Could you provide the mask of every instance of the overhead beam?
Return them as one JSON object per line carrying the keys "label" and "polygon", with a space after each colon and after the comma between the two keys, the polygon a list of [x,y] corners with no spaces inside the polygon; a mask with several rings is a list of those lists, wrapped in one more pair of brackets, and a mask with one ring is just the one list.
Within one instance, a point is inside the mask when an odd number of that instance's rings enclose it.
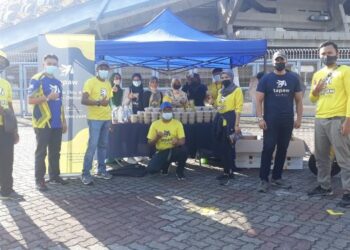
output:
{"label": "overhead beam", "polygon": [[229,24],[233,24],[234,21],[236,17],[243,2],[243,0],[229,0],[227,3],[227,0],[219,0],[217,5],[219,14],[221,18],[226,25]]}

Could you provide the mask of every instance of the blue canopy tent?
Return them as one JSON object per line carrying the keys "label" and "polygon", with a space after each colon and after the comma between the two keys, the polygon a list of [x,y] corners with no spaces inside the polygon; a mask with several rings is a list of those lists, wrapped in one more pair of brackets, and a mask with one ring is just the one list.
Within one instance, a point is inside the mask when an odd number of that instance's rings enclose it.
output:
{"label": "blue canopy tent", "polygon": [[267,48],[267,40],[231,40],[221,39],[201,32],[190,27],[177,17],[170,10],[164,10],[150,22],[139,30],[131,34],[116,40],[100,40],[96,41],[95,55],[97,60],[106,60],[118,67],[133,66],[145,67],[161,71],[180,71],[195,68],[216,68],[214,67],[229,68],[245,65],[265,55]]}

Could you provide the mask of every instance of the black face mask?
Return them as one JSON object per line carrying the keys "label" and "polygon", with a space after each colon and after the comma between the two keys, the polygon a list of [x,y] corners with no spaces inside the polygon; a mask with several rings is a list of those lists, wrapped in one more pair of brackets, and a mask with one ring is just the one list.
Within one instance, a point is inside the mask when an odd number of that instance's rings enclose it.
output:
{"label": "black face mask", "polygon": [[174,84],[173,87],[176,91],[177,90],[181,88],[181,84]]}
{"label": "black face mask", "polygon": [[195,80],[191,80],[191,83],[192,85],[196,85],[198,82]]}
{"label": "black face mask", "polygon": [[324,56],[326,57],[321,57],[321,61],[324,65],[329,66],[335,64],[337,60],[337,56]]}
{"label": "black face mask", "polygon": [[279,62],[281,63],[275,63],[274,68],[278,71],[283,71],[285,68],[285,63]]}
{"label": "black face mask", "polygon": [[222,83],[225,88],[229,86],[231,84],[231,80],[223,80]]}

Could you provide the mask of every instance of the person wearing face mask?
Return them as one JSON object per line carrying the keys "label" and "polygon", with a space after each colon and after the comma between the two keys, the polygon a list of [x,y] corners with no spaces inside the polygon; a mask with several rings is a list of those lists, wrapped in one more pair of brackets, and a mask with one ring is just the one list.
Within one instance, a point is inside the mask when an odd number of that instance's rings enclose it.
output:
{"label": "person wearing face mask", "polygon": [[158,90],[158,81],[159,81],[157,77],[152,77],[149,82],[149,90],[145,91],[143,97],[143,107],[152,107],[159,108],[159,107],[162,102],[163,96],[162,92]]}
{"label": "person wearing face mask", "polygon": [[200,75],[198,73],[194,73],[188,76],[189,80],[182,89],[186,94],[187,92],[188,100],[193,101],[195,106],[204,106],[204,101],[206,97],[207,89],[205,85],[201,83]]}
{"label": "person wearing face mask", "polygon": [[33,76],[30,82],[28,93],[29,98],[28,99],[29,104],[33,105],[33,115],[32,117],[34,130],[36,135],[37,146],[35,152],[35,176],[36,188],[40,191],[45,191],[48,189],[44,178],[46,170],[45,158],[48,150],[49,176],[49,183],[66,185],[68,181],[61,179],[59,166],[61,146],[62,136],[67,130],[67,126],[64,114],[64,111],[62,99],[62,84],[59,80],[55,78],[55,73],[58,72],[58,56],[51,54],[44,56],[44,71]]}
{"label": "person wearing face mask", "polygon": [[104,61],[97,62],[96,76],[89,79],[85,82],[83,89],[83,93],[81,101],[82,104],[87,106],[87,121],[89,129],[89,135],[88,146],[85,154],[81,179],[84,185],[88,185],[93,184],[93,178],[90,173],[92,168],[93,160],[96,150],[97,154],[98,167],[95,177],[98,178],[107,180],[113,178],[106,170],[106,166],[105,161],[107,153],[108,137],[109,130],[111,123],[111,113],[110,100],[112,97],[112,88],[108,80],[110,68],[108,63]]}
{"label": "person wearing face mask", "polygon": [[233,75],[232,70],[228,70],[221,72],[220,76],[223,87],[219,92],[216,100],[218,112],[215,117],[213,123],[214,135],[220,148],[220,156],[224,169],[224,174],[217,177],[220,185],[226,185],[229,183],[229,179],[233,179],[234,175],[233,172],[237,170],[235,163],[235,143],[230,138],[231,135],[239,135],[241,132],[239,125],[240,119],[240,113],[242,112],[243,104],[243,93],[241,88],[237,87],[233,81]]}
{"label": "person wearing face mask", "polygon": [[132,76],[132,84],[129,89],[128,99],[130,100],[132,108],[133,114],[137,114],[137,111],[143,111],[144,109],[143,104],[144,88],[143,90],[142,79],[141,74],[137,73],[134,73]]}
{"label": "person wearing face mask", "polygon": [[215,104],[216,98],[217,100],[218,93],[222,88],[222,84],[221,82],[220,75],[223,70],[220,68],[216,68],[212,70],[212,83],[208,85],[208,87],[207,100],[209,104]]}
{"label": "person wearing face mask", "polygon": [[[9,199],[16,199],[21,198],[20,195],[15,192],[13,188],[13,178],[12,174],[13,172],[14,150],[14,144],[18,144],[19,138],[17,128],[14,127],[13,131],[9,131],[5,128],[4,117],[5,113],[10,111],[14,114],[12,102],[12,89],[10,83],[6,80],[0,77],[0,200]],[[2,51],[0,51],[0,72],[9,66],[9,61],[6,54]]]}
{"label": "person wearing face mask", "polygon": [[[260,169],[260,183],[258,189],[259,192],[267,193],[270,183],[269,179],[272,157],[276,144],[277,147],[272,174],[271,184],[280,188],[290,189],[291,185],[282,178],[282,174],[289,142],[292,134],[293,128],[299,128],[301,124],[303,108],[302,99],[302,93],[299,78],[297,74],[286,70],[287,57],[283,51],[278,51],[273,54],[272,63],[274,67],[274,71],[263,76],[258,83],[256,97],[257,107],[256,105],[257,121],[259,126],[263,131],[263,146]],[[297,118],[294,121],[294,101],[296,105]]]}
{"label": "person wearing face mask", "polygon": [[350,67],[337,64],[338,52],[338,47],[334,42],[328,41],[323,43],[319,47],[319,55],[324,67],[318,71],[313,76],[311,90],[309,95],[311,102],[316,103],[315,132],[315,151],[316,165],[318,170],[317,177],[318,186],[309,192],[308,195],[313,196],[327,196],[333,193],[331,186],[331,170],[330,149],[332,145],[337,162],[341,169],[341,178],[343,190],[343,196],[338,205],[345,207],[350,207],[350,108]]}
{"label": "person wearing face mask", "polygon": [[127,102],[128,90],[122,88],[122,78],[120,74],[118,73],[113,73],[110,78],[109,80],[112,88],[113,95],[111,99],[111,102],[112,108],[117,108],[122,106],[123,105],[127,105]]}
{"label": "person wearing face mask", "polygon": [[171,162],[178,162],[176,173],[178,180],[184,180],[185,178],[184,171],[186,163],[187,157],[187,152],[184,146],[185,142],[185,135],[183,126],[181,122],[173,118],[172,107],[171,103],[167,102],[163,102],[160,107],[161,109],[161,116],[162,118],[152,123],[149,130],[147,137],[149,144],[156,147],[157,152],[153,155],[148,165],[147,170],[151,175],[160,171],[164,175],[168,174],[168,169]]}
{"label": "person wearing face mask", "polygon": [[176,78],[173,78],[171,82],[171,89],[167,91],[164,97],[164,101],[167,101],[171,103],[174,108],[185,107],[187,106],[188,101],[186,93],[181,90],[181,83],[180,79]]}

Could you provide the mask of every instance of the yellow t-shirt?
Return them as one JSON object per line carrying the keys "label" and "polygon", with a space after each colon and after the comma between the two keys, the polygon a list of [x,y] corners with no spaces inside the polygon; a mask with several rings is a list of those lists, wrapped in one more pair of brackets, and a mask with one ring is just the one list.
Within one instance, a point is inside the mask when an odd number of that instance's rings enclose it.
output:
{"label": "yellow t-shirt", "polygon": [[[96,101],[101,100],[106,96],[108,101],[112,96],[112,88],[109,82],[107,81],[101,81],[96,77],[92,77],[86,81],[83,88],[83,92],[89,94],[89,99]],[[110,120],[111,118],[111,109],[109,105],[105,107],[103,106],[87,106],[87,119],[92,120]]]}
{"label": "yellow t-shirt", "polygon": [[225,113],[233,110],[237,113],[241,113],[243,108],[243,93],[240,87],[237,87],[233,92],[225,97],[222,96],[221,91],[218,94],[217,100],[218,112],[221,113]]}
{"label": "yellow t-shirt", "polygon": [[[1,79],[0,77],[0,104],[4,109],[8,109],[9,107],[8,103],[11,102],[12,102],[12,89],[10,83],[4,79]],[[0,125],[3,125],[3,120],[1,115],[0,118]]]}
{"label": "yellow t-shirt", "polygon": [[172,119],[170,122],[166,123],[161,119],[156,121],[155,121],[151,124],[147,137],[150,141],[156,138],[157,132],[163,132],[163,136],[156,144],[156,148],[158,151],[173,148],[172,141],[175,138],[180,139],[185,138],[185,135],[182,123],[176,119]]}
{"label": "yellow t-shirt", "polygon": [[217,83],[213,82],[212,83],[208,85],[208,93],[212,96],[214,101],[217,99],[218,93],[222,88],[222,83],[220,82]]}
{"label": "yellow t-shirt", "polygon": [[[316,112],[316,118],[329,118],[339,116],[343,116],[350,117],[350,67],[343,65],[335,69],[335,70],[325,67],[315,73],[313,76],[311,89],[309,97],[312,102],[317,103]],[[312,91],[319,80],[326,79],[329,74],[331,74],[328,78],[328,83],[325,88],[318,97],[312,95]]]}

